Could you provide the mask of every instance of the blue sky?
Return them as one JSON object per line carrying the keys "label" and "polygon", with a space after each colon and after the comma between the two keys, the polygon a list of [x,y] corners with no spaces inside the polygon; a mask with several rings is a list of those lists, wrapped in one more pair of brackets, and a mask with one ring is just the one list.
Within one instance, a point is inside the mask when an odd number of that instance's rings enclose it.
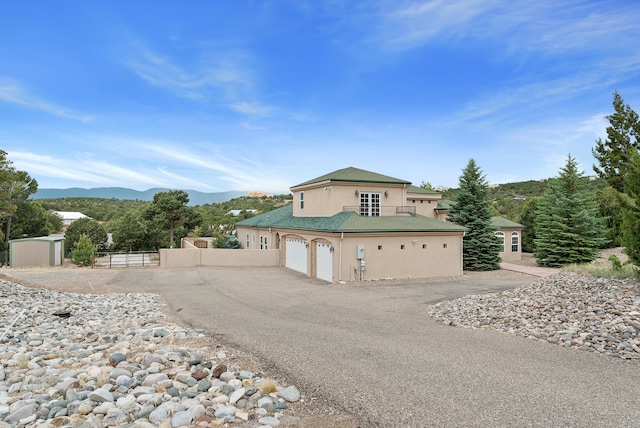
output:
{"label": "blue sky", "polygon": [[28,171],[43,188],[123,186],[140,190],[159,187],[206,191],[247,190],[286,192],[290,186],[350,165],[414,182],[456,187],[463,167],[473,157],[493,184],[555,176],[571,152],[588,176],[593,174],[591,149],[597,137],[604,135],[615,89],[633,109],[640,112],[640,2],[618,1],[419,0],[322,1],[284,0],[262,1],[16,1],[0,0],[0,146],[19,169]]}

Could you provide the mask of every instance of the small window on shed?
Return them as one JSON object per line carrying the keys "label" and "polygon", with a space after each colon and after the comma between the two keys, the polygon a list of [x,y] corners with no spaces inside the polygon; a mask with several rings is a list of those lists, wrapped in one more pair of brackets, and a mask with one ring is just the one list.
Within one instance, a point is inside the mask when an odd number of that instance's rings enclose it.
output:
{"label": "small window on shed", "polygon": [[400,249],[403,250],[405,249],[405,245],[403,244],[401,244]]}
{"label": "small window on shed", "polygon": [[378,250],[382,250],[382,245],[378,245],[377,248]]}
{"label": "small window on shed", "polygon": [[444,243],[443,246],[443,248],[447,248],[447,243]]}
{"label": "small window on shed", "polygon": [[422,244],[422,248],[425,249],[427,248],[427,244]]}

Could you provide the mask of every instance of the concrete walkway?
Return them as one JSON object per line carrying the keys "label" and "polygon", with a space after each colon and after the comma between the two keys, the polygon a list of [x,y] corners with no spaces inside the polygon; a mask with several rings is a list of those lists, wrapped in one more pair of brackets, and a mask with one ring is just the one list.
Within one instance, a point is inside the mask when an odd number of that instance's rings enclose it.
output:
{"label": "concrete walkway", "polygon": [[511,263],[503,262],[500,265],[501,269],[518,272],[534,276],[543,277],[549,276],[559,272],[562,269],[556,268],[549,268],[537,266],[524,266]]}

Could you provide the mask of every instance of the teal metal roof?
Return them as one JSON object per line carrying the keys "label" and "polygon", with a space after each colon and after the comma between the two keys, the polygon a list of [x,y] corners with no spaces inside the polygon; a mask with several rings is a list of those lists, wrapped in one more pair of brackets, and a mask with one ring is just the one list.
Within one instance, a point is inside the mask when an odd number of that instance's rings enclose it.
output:
{"label": "teal metal roof", "polygon": [[455,203],[454,201],[450,200],[443,199],[438,201],[436,209],[443,210],[449,210]]}
{"label": "teal metal roof", "polygon": [[399,179],[368,171],[352,167],[341,169],[293,186],[291,189],[302,186],[326,181],[341,182],[366,182],[375,183],[398,184],[410,184],[409,181]]}
{"label": "teal metal roof", "polygon": [[294,217],[292,204],[273,211],[236,223],[237,226],[264,228],[276,228],[322,232],[357,232],[361,233],[368,232],[462,232],[468,229],[455,224],[444,222],[420,215],[412,216],[384,216],[376,217],[360,216],[354,212],[342,212],[330,217]]}
{"label": "teal metal roof", "polygon": [[515,222],[514,222],[503,217],[497,216],[491,217],[491,222],[493,226],[502,229],[523,229],[527,227],[523,225]]}
{"label": "teal metal roof", "polygon": [[426,189],[411,185],[407,188],[407,193],[422,194],[440,194],[440,192]]}

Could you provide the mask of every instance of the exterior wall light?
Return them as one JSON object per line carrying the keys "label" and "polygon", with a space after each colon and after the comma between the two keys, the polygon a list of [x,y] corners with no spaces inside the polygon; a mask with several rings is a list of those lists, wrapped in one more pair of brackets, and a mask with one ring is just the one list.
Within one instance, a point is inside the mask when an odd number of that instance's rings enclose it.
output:
{"label": "exterior wall light", "polygon": [[385,190],[384,194],[385,198],[388,198],[388,191]]}
{"label": "exterior wall light", "polygon": [[355,196],[358,197],[359,197],[359,192],[356,188],[355,192]]}

